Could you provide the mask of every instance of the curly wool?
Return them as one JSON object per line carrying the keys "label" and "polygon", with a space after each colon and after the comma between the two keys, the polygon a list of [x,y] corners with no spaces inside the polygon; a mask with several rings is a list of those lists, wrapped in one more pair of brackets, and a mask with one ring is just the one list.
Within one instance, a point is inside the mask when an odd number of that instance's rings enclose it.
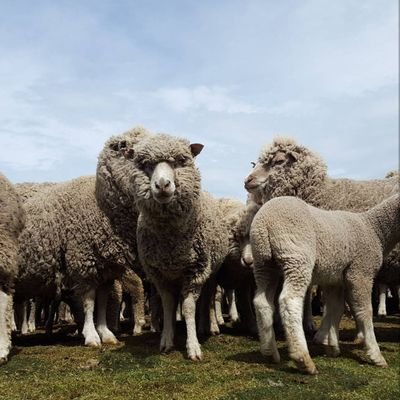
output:
{"label": "curly wool", "polygon": [[15,188],[4,175],[0,173],[0,289],[8,294],[11,293],[14,286],[14,281],[18,272],[18,261],[17,257],[18,251],[18,238],[22,230],[25,223],[25,213],[22,206],[21,200]]}
{"label": "curly wool", "polygon": [[[134,183],[136,203],[141,213],[138,224],[138,247],[140,259],[146,272],[150,279],[161,273],[164,279],[173,281],[191,277],[197,285],[202,285],[208,278],[220,265],[227,252],[228,246],[228,238],[226,226],[221,223],[223,216],[218,206],[218,202],[209,194],[201,191],[200,182],[200,175],[190,151],[190,144],[187,140],[161,134],[143,140],[136,146],[134,155],[135,171]],[[154,165],[162,161],[168,161],[173,163],[180,157],[185,157],[185,164],[181,167],[175,169],[175,178],[176,192],[173,199],[167,205],[161,204],[154,200],[151,194],[150,179],[140,166],[148,163]]]}
{"label": "curly wool", "polygon": [[17,294],[26,298],[47,293],[51,297],[63,290],[71,290],[81,294],[90,288],[111,279],[120,277],[124,269],[132,265],[135,257],[135,249],[115,235],[107,217],[101,212],[97,206],[95,195],[95,176],[78,178],[66,183],[56,185],[33,197],[24,204],[28,215],[26,227],[20,237],[21,260],[20,269],[17,285]]}
{"label": "curly wool", "polygon": [[48,182],[38,183],[29,182],[25,182],[23,183],[19,183],[15,184],[15,187],[17,192],[23,201],[24,202],[25,202],[38,194],[43,192],[57,184],[57,183]]}
{"label": "curly wool", "polygon": [[96,187],[95,192],[98,206],[106,215],[116,235],[120,236],[134,248],[136,248],[136,233],[138,214],[134,196],[134,187],[132,182],[134,165],[132,159],[134,148],[138,143],[151,133],[144,128],[139,126],[132,129],[120,135],[111,137],[105,144],[98,158],[98,162],[96,174]]}
{"label": "curly wool", "polygon": [[[394,178],[377,180],[361,181],[346,179],[333,179],[328,176],[326,165],[320,156],[303,146],[296,143],[292,138],[276,137],[272,144],[265,146],[259,157],[258,162],[268,169],[268,177],[262,188],[264,202],[272,198],[282,196],[296,196],[315,206],[330,210],[366,211],[394,193],[398,192],[398,179]],[[281,155],[292,160],[283,166],[277,164],[273,165],[272,161]]]}

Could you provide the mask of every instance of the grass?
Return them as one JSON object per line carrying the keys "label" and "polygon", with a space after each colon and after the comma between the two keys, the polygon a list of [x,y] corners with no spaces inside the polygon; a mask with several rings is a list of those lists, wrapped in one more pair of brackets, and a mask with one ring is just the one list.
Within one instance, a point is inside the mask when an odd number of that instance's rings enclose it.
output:
{"label": "grass", "polygon": [[83,347],[80,339],[60,333],[48,338],[42,333],[16,338],[10,361],[0,368],[0,399],[19,400],[53,399],[58,400],[70,399],[89,400],[166,399],[170,400],[187,399],[253,400],[270,399],[352,399],[400,399],[400,316],[395,316],[375,324],[377,337],[382,351],[390,367],[386,369],[377,368],[367,363],[362,350],[351,342],[354,332],[353,322],[345,319],[341,325],[342,355],[335,359],[326,357],[319,346],[310,345],[310,350],[320,374],[314,377],[301,375],[288,359],[285,342],[279,341],[282,363],[277,366],[266,362],[259,352],[259,346],[256,340],[238,335],[227,327],[222,335],[210,338],[203,343],[204,362],[191,362],[185,358],[184,327],[180,325],[177,335],[177,350],[167,355],[159,355],[158,350],[159,334],[147,333],[137,337],[121,336],[121,346],[92,349]]}

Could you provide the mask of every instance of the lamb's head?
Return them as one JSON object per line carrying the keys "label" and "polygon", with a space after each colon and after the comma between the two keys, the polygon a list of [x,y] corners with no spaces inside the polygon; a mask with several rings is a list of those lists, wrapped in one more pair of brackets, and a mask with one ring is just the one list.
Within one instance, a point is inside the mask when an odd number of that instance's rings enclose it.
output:
{"label": "lamb's head", "polygon": [[157,209],[160,205],[164,206],[163,210],[166,211],[167,207],[176,211],[180,211],[189,210],[192,205],[194,200],[200,195],[200,174],[194,162],[195,157],[201,152],[203,145],[196,143],[191,145],[189,141],[164,134],[160,134],[148,138],[142,141],[135,147],[133,160],[135,168],[135,186],[136,200],[140,209],[144,208]]}
{"label": "lamb's head", "polygon": [[294,140],[289,138],[278,137],[274,139],[273,143],[264,147],[256,163],[252,163],[254,168],[245,180],[245,189],[263,203],[274,197],[289,195],[297,196],[306,199],[316,187],[319,187],[326,177],[326,166],[320,157],[303,146],[297,144]]}

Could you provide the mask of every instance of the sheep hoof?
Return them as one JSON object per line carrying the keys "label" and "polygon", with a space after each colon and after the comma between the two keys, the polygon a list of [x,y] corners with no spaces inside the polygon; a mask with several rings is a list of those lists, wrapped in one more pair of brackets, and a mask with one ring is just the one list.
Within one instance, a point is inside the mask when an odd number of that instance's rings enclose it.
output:
{"label": "sheep hoof", "polygon": [[116,345],[120,344],[120,343],[117,338],[113,337],[105,337],[107,338],[103,338],[102,342],[103,344],[112,345]]}
{"label": "sheep hoof", "polygon": [[6,364],[8,361],[7,357],[5,355],[4,357],[0,357],[0,366]]}
{"label": "sheep hoof", "polygon": [[203,358],[202,354],[198,355],[195,355],[189,356],[190,360],[193,361],[202,361],[203,359]]}
{"label": "sheep hoof", "polygon": [[160,352],[163,354],[168,354],[172,352],[174,348],[173,346],[161,346],[160,348]]}
{"label": "sheep hoof", "polygon": [[89,340],[85,341],[85,346],[91,347],[94,348],[99,348],[101,347],[101,343],[98,342],[94,340]]}
{"label": "sheep hoof", "polygon": [[326,350],[325,349],[326,354],[328,357],[332,357],[334,358],[339,356],[340,354],[340,349],[338,347],[332,346],[325,346]]}

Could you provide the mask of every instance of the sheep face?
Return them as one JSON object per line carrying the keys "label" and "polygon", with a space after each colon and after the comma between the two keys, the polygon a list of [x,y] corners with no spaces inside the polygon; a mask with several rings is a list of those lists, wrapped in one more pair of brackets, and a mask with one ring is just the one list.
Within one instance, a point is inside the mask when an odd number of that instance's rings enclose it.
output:
{"label": "sheep face", "polygon": [[260,198],[260,193],[265,194],[265,190],[271,175],[278,173],[279,174],[283,174],[292,167],[292,166],[297,160],[295,153],[291,152],[278,151],[273,156],[266,159],[259,159],[257,163],[253,163],[253,169],[245,180],[245,187],[248,192]]}
{"label": "sheep face", "polygon": [[160,205],[172,207],[186,208],[187,202],[191,203],[191,198],[197,198],[200,192],[200,175],[194,163],[195,156],[199,154],[203,147],[201,144],[191,144],[185,140],[162,134],[150,137],[138,144],[135,150],[133,160],[135,168],[135,187],[137,203],[139,207],[152,208],[156,208]]}

